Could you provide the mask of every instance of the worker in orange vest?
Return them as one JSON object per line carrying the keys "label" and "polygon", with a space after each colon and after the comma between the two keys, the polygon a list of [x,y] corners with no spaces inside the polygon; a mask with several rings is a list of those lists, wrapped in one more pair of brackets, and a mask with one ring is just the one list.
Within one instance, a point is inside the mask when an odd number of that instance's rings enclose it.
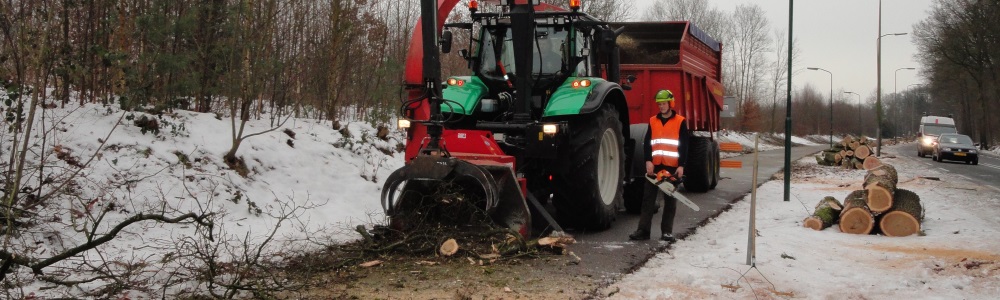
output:
{"label": "worker in orange vest", "polygon": [[[677,114],[673,109],[675,100],[672,92],[668,90],[661,90],[654,96],[660,113],[650,118],[649,125],[644,141],[645,162],[647,175],[653,175],[665,170],[675,179],[678,185],[683,177],[688,144],[689,132],[683,117]],[[647,182],[644,187],[640,218],[638,229],[628,237],[632,240],[646,240],[650,239],[652,217],[657,212],[656,201],[658,196],[663,194],[664,204],[664,210],[660,225],[662,241],[675,242],[672,232],[674,219],[677,207],[677,199],[664,193],[652,183]]]}

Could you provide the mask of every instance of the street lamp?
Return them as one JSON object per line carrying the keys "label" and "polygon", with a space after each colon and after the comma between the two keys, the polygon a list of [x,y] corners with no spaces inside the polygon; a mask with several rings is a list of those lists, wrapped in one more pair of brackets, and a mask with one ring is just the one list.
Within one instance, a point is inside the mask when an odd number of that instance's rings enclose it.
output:
{"label": "street lamp", "polygon": [[879,3],[878,30],[879,37],[877,39],[877,92],[876,103],[877,119],[876,130],[877,140],[876,157],[880,157],[881,147],[882,149],[881,136],[881,122],[882,118],[881,95],[881,38],[884,36],[895,35],[893,36],[905,35],[908,33],[896,33],[881,35],[881,13],[882,1],[880,0]]}
{"label": "street lamp", "polygon": [[832,137],[833,131],[833,112],[832,99],[833,101],[832,94],[832,81],[833,77],[832,72],[821,68],[813,67],[809,67],[806,69],[812,70],[816,70],[823,71],[828,73],[830,77],[830,90],[829,94],[830,98],[829,97],[830,109],[830,116],[829,120],[830,126],[830,146],[832,149],[833,145]]}
{"label": "street lamp", "polygon": [[[881,38],[885,36],[898,36],[905,35],[908,33],[893,33],[880,35],[877,40],[877,92],[876,105],[877,119],[876,130],[877,140],[876,157],[880,157],[880,154],[882,146],[881,138],[882,138],[881,132],[882,118],[881,93]],[[881,34],[881,2],[880,0],[879,19],[879,33]]]}
{"label": "street lamp", "polygon": [[859,130],[859,133],[863,134],[862,118],[861,117],[862,113],[861,112],[862,110],[861,95],[853,92],[847,91],[843,92],[846,94],[853,94],[857,96],[858,96],[858,101],[859,105],[858,112],[858,116],[859,122],[858,120],[858,125],[861,130]]}
{"label": "street lamp", "polygon": [[[903,68],[899,68],[895,70],[894,75],[894,88],[893,101],[902,108],[901,104],[898,99],[898,88],[897,90],[898,82],[898,71],[903,70],[916,70],[912,67],[905,67]],[[898,124],[899,119],[898,118],[898,114],[896,114],[897,109],[893,111],[894,116],[893,120],[893,124]],[[895,137],[899,127],[900,126],[893,126],[898,129],[893,133]]]}

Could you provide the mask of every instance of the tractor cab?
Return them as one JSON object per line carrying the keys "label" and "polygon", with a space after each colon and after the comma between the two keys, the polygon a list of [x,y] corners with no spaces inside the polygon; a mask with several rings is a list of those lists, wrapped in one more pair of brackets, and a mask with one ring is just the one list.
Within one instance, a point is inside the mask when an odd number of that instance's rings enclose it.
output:
{"label": "tractor cab", "polygon": [[[444,96],[448,101],[442,104],[442,112],[474,115],[476,120],[514,121],[518,108],[524,117],[516,121],[537,121],[543,117],[552,97],[562,89],[570,89],[588,86],[594,82],[585,78],[602,77],[600,63],[607,63],[607,59],[599,60],[599,55],[609,56],[614,42],[602,51],[594,43],[601,34],[610,34],[607,24],[581,12],[564,10],[558,7],[539,3],[530,15],[533,20],[532,24],[518,26],[514,16],[503,6],[494,6],[495,12],[480,12],[473,10],[470,23],[451,23],[444,26],[450,29],[466,30],[471,38],[465,48],[458,50],[458,54],[467,61],[471,72],[470,76],[454,76],[446,82]],[[519,82],[527,80],[523,87],[531,93],[518,98]],[[517,63],[519,55],[527,64],[521,66]],[[467,98],[470,94],[481,97],[477,99]],[[443,36],[450,37],[451,33],[446,30]],[[444,49],[449,49],[451,45],[445,45]]]}
{"label": "tractor cab", "polygon": [[[532,62],[530,71],[534,85],[533,92],[542,92],[556,88],[568,77],[577,73],[578,66],[586,66],[583,62],[584,57],[571,55],[578,53],[577,44],[583,44],[583,40],[575,37],[582,35],[578,31],[571,35],[568,26],[564,25],[540,26],[536,28],[532,49]],[[512,33],[509,26],[502,25],[486,26],[481,27],[475,47],[476,56],[469,58],[474,73],[490,86],[500,90],[512,87],[518,71],[515,63],[514,46]]]}

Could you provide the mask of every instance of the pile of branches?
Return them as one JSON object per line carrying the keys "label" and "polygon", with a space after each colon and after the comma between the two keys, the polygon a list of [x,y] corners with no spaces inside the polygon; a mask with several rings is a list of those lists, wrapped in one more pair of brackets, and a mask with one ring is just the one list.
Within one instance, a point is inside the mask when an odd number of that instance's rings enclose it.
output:
{"label": "pile of branches", "polygon": [[407,201],[402,207],[396,206],[396,213],[392,214],[388,225],[378,225],[371,229],[359,225],[354,229],[362,238],[341,248],[346,251],[358,253],[367,259],[387,255],[406,255],[420,257],[434,256],[445,257],[465,257],[490,260],[536,256],[547,252],[560,254],[565,251],[565,246],[576,241],[569,237],[545,237],[538,239],[526,239],[518,233],[495,222],[482,207],[482,197],[458,184],[447,183],[436,186],[431,192],[419,196],[420,201]]}

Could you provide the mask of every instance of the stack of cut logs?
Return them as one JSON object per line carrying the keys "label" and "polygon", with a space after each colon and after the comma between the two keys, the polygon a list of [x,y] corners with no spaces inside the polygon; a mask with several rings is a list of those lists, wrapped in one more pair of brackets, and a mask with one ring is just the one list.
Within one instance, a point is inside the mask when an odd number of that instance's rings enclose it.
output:
{"label": "stack of cut logs", "polygon": [[872,141],[866,137],[856,138],[848,135],[838,144],[834,144],[832,148],[823,151],[820,155],[816,156],[817,163],[826,166],[840,166],[849,169],[870,169],[880,165],[879,159],[875,157],[871,143]]}
{"label": "stack of cut logs", "polygon": [[833,197],[827,196],[818,203],[812,216],[806,218],[803,222],[803,226],[817,230],[821,230],[834,224],[839,224],[840,230],[845,233],[862,234],[880,233],[887,236],[906,236],[919,233],[924,215],[924,211],[918,195],[911,191],[897,188],[898,176],[894,166],[883,164],[868,171],[864,178],[863,190],[852,191],[844,200],[843,205]]}

